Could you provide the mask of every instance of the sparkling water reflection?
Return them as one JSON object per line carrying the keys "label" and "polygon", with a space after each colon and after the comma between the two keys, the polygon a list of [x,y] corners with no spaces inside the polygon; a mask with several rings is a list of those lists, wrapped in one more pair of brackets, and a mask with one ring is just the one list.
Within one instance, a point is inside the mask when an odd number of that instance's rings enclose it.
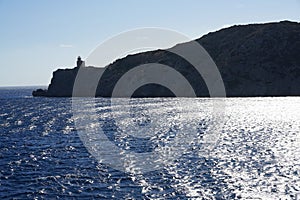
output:
{"label": "sparkling water reflection", "polygon": [[[20,89],[3,92],[2,88],[0,103],[0,199],[21,198],[74,198],[127,199],[155,199],[159,198],[168,199],[199,199],[296,199],[296,194],[300,193],[300,154],[299,150],[300,126],[300,98],[296,97],[282,98],[232,98],[226,99],[226,111],[222,121],[222,126],[219,143],[209,157],[199,153],[201,146],[201,137],[206,134],[215,118],[211,113],[211,103],[215,99],[183,99],[179,98],[167,99],[136,99],[131,101],[131,105],[122,105],[122,100],[113,111],[114,117],[119,118],[117,127],[111,126],[108,120],[112,117],[107,108],[107,99],[97,99],[96,108],[100,122],[106,122],[107,133],[111,133],[109,138],[123,151],[150,152],[172,141],[180,129],[194,131],[198,134],[196,139],[187,145],[179,158],[165,162],[162,169],[142,174],[130,172],[130,166],[127,173],[116,170],[98,161],[89,153],[78,136],[71,107],[71,99],[65,98],[29,98],[28,92]],[[131,119],[121,117],[125,114],[118,111],[118,107],[130,106]],[[145,138],[141,130],[145,131],[155,120],[158,126],[151,126],[153,132],[148,132]]]}

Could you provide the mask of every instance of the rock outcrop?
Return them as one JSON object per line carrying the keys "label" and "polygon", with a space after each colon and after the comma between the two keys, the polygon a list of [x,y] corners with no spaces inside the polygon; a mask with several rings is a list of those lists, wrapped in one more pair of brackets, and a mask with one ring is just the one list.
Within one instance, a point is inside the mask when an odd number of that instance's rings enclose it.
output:
{"label": "rock outcrop", "polygon": [[[226,95],[230,97],[237,96],[300,96],[300,23],[285,21],[274,23],[242,25],[234,26],[210,33],[196,40],[202,45],[214,60],[220,72],[223,79],[226,91]],[[122,59],[117,60],[105,68],[84,67],[84,70],[88,73],[94,74],[97,70],[104,70],[96,91],[96,96],[100,97],[111,97],[114,86],[123,74],[138,65],[150,63],[160,63],[174,68],[184,76],[194,88],[196,95],[204,97],[209,96],[208,90],[200,74],[195,71],[186,60],[166,50],[156,50],[128,56]],[[78,66],[72,69],[60,69],[54,72],[51,82],[47,90],[37,90],[33,92],[33,96],[62,97],[71,97],[74,83],[79,68]],[[136,97],[175,96],[172,92],[160,85],[152,84],[138,89],[132,96]]]}

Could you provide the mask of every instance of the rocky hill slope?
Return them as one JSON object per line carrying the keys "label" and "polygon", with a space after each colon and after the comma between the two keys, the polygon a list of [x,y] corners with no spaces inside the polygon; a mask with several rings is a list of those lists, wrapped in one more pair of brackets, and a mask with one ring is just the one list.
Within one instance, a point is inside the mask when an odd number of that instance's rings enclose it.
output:
{"label": "rocky hill slope", "polygon": [[[217,66],[223,79],[226,91],[226,95],[230,97],[237,96],[300,96],[300,23],[285,21],[273,23],[242,25],[234,26],[210,33],[196,40],[203,46],[213,59]],[[96,96],[107,97],[111,97],[114,86],[121,77],[125,73],[136,66],[149,63],[159,63],[172,67],[182,74],[189,82],[192,86],[197,96],[209,96],[207,87],[200,74],[195,71],[186,60],[166,50],[157,50],[128,56],[118,60],[104,68],[85,67],[84,70],[88,73],[94,74],[96,70],[105,70],[97,88]],[[76,67],[72,69],[60,69],[54,72],[51,82],[47,90],[37,90],[33,92],[33,96],[64,97],[68,97],[72,96],[73,85],[79,68]],[[172,92],[166,88],[159,85],[152,84],[138,89],[132,96],[136,97],[175,96]]]}

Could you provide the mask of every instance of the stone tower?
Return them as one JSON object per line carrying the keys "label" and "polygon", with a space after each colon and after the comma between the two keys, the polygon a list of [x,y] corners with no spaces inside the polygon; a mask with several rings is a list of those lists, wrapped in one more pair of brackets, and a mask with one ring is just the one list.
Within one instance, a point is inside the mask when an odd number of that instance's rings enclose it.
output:
{"label": "stone tower", "polygon": [[78,56],[77,61],[77,67],[84,67],[85,65],[84,61],[82,61],[80,56]]}

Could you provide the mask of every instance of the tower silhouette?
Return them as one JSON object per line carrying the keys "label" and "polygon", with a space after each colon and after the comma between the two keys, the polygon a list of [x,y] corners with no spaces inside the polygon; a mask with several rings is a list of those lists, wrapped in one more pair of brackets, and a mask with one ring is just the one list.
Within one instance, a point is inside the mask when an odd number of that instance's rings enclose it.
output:
{"label": "tower silhouette", "polygon": [[84,61],[82,61],[80,56],[78,56],[77,61],[77,67],[84,67]]}

